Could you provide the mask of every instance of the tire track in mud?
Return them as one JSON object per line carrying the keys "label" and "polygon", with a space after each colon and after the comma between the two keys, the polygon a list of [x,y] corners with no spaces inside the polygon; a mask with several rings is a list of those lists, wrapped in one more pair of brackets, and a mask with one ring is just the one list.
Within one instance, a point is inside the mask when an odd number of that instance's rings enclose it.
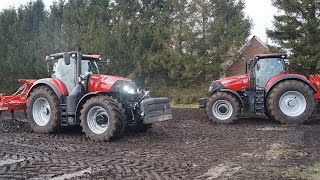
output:
{"label": "tire track in mud", "polygon": [[[317,152],[316,146],[310,145],[315,141],[320,140],[320,135],[316,136],[312,133],[320,133],[311,126],[290,126],[276,124],[264,119],[255,119],[251,120],[248,118],[240,120],[234,125],[221,125],[211,124],[204,113],[197,109],[174,109],[174,120],[155,124],[151,130],[145,133],[138,133],[126,132],[123,138],[109,142],[93,142],[86,138],[79,128],[66,128],[55,134],[41,134],[31,133],[26,122],[19,122],[19,128],[14,127],[7,119],[4,127],[0,129],[0,179],[23,179],[27,178],[34,179],[61,178],[66,177],[70,179],[101,179],[105,178],[114,179],[205,179],[211,176],[203,176],[210,170],[222,172],[213,174],[219,178],[227,179],[242,178],[260,178],[268,177],[281,178],[283,166],[288,160],[283,159],[279,165],[272,161],[266,161],[264,154],[271,144],[279,141],[294,144],[311,147]],[[320,159],[319,155],[315,153],[311,156]],[[305,138],[309,142],[303,144]]]}
{"label": "tire track in mud", "polygon": [[[92,151],[95,155],[90,156],[82,151],[78,152],[73,148],[63,148],[64,152],[60,152],[62,147],[66,146],[66,144],[62,142],[55,142],[56,138],[50,143],[42,143],[52,139],[52,136],[42,138],[40,139],[44,142],[37,142],[37,137],[32,141],[30,141],[28,136],[24,135],[25,136],[14,136],[11,138],[7,138],[1,142],[6,146],[0,148],[1,152],[16,152],[18,156],[23,156],[25,160],[22,162],[13,163],[7,166],[2,167],[0,178],[18,178],[22,177],[29,178],[52,178],[67,173],[71,173],[80,169],[84,169],[90,167],[95,167],[99,169],[107,169],[111,175],[117,178],[122,178],[135,176],[138,177],[149,177],[166,176],[171,177],[175,176],[182,177],[186,177],[186,172],[183,176],[184,169],[189,167],[185,163],[180,166],[178,161],[171,163],[154,163],[156,159],[161,159],[166,155],[161,152],[153,152],[145,151],[140,149],[136,150],[132,150],[128,149],[121,152],[108,152],[113,158],[101,160],[101,157],[96,158],[96,154],[101,155],[97,152]],[[99,144],[93,143],[96,146],[95,149],[106,150],[104,143],[102,148]],[[77,153],[77,157],[68,156],[69,152]],[[85,145],[86,152],[91,150]],[[180,169],[182,175],[177,176]],[[38,172],[42,176],[38,176],[34,172]],[[149,159],[147,160],[136,160],[138,159]],[[173,172],[175,172],[173,175],[169,175]],[[19,164],[25,164],[22,166]],[[68,167],[74,167],[68,169]]]}

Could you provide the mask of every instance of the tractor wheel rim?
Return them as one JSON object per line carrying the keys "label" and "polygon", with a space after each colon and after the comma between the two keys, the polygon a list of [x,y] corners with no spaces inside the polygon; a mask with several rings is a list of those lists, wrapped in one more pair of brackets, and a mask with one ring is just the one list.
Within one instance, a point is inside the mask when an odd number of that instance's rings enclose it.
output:
{"label": "tractor wheel rim", "polygon": [[306,99],[305,98],[300,92],[294,91],[290,91],[285,93],[280,97],[279,104],[280,110],[286,115],[292,117],[296,117],[304,113],[306,109],[307,105]]}
{"label": "tractor wheel rim", "polygon": [[87,117],[87,123],[89,128],[93,133],[97,134],[101,134],[105,132],[108,129],[109,125],[109,117],[105,109],[100,106],[93,106],[89,111]]}
{"label": "tractor wheel rim", "polygon": [[212,107],[212,112],[214,116],[220,120],[226,120],[231,117],[233,112],[233,108],[231,104],[231,103],[226,100],[219,100],[215,102]]}
{"label": "tractor wheel rim", "polygon": [[33,108],[32,115],[33,113],[33,118],[36,124],[40,126],[44,126],[47,125],[50,119],[51,114],[51,110],[50,106],[48,102],[45,98],[38,98],[34,103]]}

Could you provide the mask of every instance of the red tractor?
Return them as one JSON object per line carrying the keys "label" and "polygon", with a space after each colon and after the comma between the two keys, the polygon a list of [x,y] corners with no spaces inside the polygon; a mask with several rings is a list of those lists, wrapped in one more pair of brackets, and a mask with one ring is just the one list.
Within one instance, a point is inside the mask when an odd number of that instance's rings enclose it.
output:
{"label": "red tractor", "polygon": [[4,96],[0,94],[0,113],[4,110],[9,110],[13,111],[19,109],[26,109],[28,120],[33,131],[39,133],[51,133],[55,132],[62,126],[81,125],[83,130],[87,136],[93,140],[103,141],[107,141],[118,137],[128,128],[138,131],[144,131],[151,127],[152,122],[168,120],[172,118],[170,106],[168,98],[149,98],[149,91],[139,89],[133,81],[121,77],[99,74],[98,64],[101,59],[100,55],[88,55],[77,52],[67,52],[50,55],[46,57],[48,68],[51,78],[47,78],[36,80],[18,80],[26,84],[19,89],[20,93],[17,93],[11,96]]}
{"label": "red tractor", "polygon": [[240,113],[248,113],[263,114],[276,121],[283,123],[304,123],[310,120],[311,115],[316,112],[320,99],[320,75],[311,75],[308,80],[305,76],[297,74],[291,74],[287,72],[286,64],[288,62],[286,54],[260,54],[253,57],[250,62],[245,61],[245,74],[231,77],[223,78],[212,82],[208,90],[209,98],[201,98],[199,101],[199,108],[205,108],[208,116],[214,123],[232,123],[239,117]]}

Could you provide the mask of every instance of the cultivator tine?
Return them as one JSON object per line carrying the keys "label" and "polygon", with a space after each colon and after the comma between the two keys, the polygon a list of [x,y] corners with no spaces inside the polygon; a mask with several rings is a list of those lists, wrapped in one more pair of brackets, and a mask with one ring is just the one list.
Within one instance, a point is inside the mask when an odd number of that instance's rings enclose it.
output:
{"label": "cultivator tine", "polygon": [[2,127],[4,127],[2,115],[2,111],[0,111],[0,122]]}
{"label": "cultivator tine", "polygon": [[2,115],[3,111],[0,111],[0,120],[2,129],[6,132],[9,131],[5,128],[3,116]]}
{"label": "cultivator tine", "polygon": [[15,126],[18,128],[19,128],[19,124],[17,122],[15,117],[14,110],[9,111],[11,112],[11,117]]}
{"label": "cultivator tine", "polygon": [[28,111],[24,110],[25,119],[27,119],[27,112]]}

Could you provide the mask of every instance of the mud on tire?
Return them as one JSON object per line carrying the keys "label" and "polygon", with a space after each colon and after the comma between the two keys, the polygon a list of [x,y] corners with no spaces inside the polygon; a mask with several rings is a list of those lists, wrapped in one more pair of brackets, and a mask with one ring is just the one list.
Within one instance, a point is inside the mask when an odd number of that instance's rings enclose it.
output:
{"label": "mud on tire", "polygon": [[239,117],[240,113],[240,105],[238,99],[229,93],[223,92],[217,92],[210,97],[208,102],[207,104],[206,111],[209,118],[215,123],[232,123]]}
{"label": "mud on tire", "polygon": [[32,130],[37,133],[51,133],[55,132],[59,129],[60,125],[61,114],[60,109],[60,102],[57,96],[52,89],[49,88],[44,86],[40,86],[35,89],[31,92],[31,94],[28,99],[27,108],[27,114],[28,120]]}
{"label": "mud on tire", "polygon": [[310,118],[316,107],[316,103],[314,93],[312,89],[309,86],[302,82],[294,80],[289,80],[282,82],[274,87],[268,95],[266,104],[267,106],[267,110],[269,114],[273,119],[282,123],[297,124],[308,122]]}
{"label": "mud on tire", "polygon": [[116,100],[111,97],[107,96],[96,96],[87,100],[83,106],[83,108],[80,112],[80,116],[81,124],[83,131],[86,135],[88,137],[93,140],[98,141],[108,141],[113,139],[117,137],[121,134],[123,124],[122,119],[122,114],[119,105]]}

